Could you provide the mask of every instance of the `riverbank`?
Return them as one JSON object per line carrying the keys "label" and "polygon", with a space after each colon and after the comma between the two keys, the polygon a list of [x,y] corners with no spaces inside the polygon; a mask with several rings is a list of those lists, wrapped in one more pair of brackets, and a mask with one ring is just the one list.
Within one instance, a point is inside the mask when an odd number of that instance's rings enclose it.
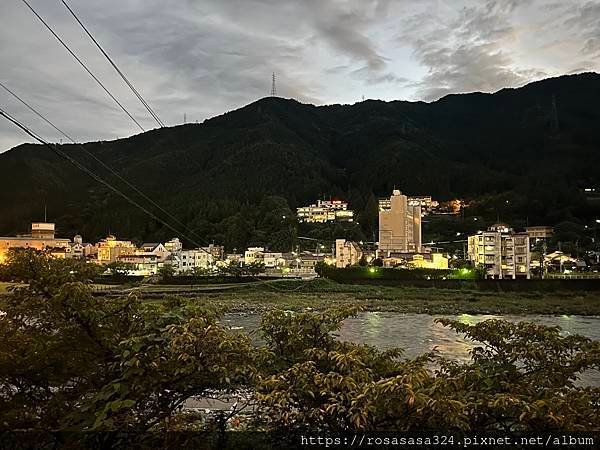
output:
{"label": "riverbank", "polygon": [[222,289],[217,286],[201,289],[180,286],[176,288],[166,286],[149,288],[139,292],[140,297],[150,302],[160,302],[167,296],[179,296],[191,299],[198,305],[217,308],[224,311],[251,313],[274,309],[301,310],[308,308],[320,310],[343,306],[361,306],[367,311],[376,311],[443,315],[466,314],[506,314],[521,315],[532,314],[555,315],[600,315],[600,292],[485,292],[469,289],[449,289],[373,286],[340,284],[324,279],[310,281],[290,281],[255,283],[236,287],[228,286]]}
{"label": "riverbank", "polygon": [[[471,289],[448,289],[413,287],[399,287],[343,284],[324,279],[317,279],[310,281],[287,281],[251,282],[243,284],[183,285],[171,285],[118,286],[94,285],[95,295],[125,295],[134,292],[145,302],[161,302],[170,297],[176,296],[193,300],[196,305],[219,309],[224,312],[259,313],[274,309],[301,310],[309,308],[317,310],[343,306],[360,306],[366,311],[373,311],[441,315],[478,314],[501,315],[505,314],[522,315],[530,314],[600,316],[600,291],[516,292],[496,292]],[[10,283],[0,283],[0,295],[5,294]]]}

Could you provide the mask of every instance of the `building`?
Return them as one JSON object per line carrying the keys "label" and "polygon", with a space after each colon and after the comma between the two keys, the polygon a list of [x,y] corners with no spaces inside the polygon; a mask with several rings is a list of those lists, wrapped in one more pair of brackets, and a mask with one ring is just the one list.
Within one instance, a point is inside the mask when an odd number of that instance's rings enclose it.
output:
{"label": "building", "polygon": [[244,258],[244,265],[259,264],[263,264],[266,269],[281,267],[285,266],[286,263],[282,252],[271,252],[267,251],[262,247],[250,247],[245,251]]}
{"label": "building", "polygon": [[206,270],[215,267],[219,261],[223,260],[223,247],[211,244],[207,247],[198,248],[189,250],[183,250],[181,249],[172,253],[171,262],[179,273],[191,272],[197,269],[201,269]]}
{"label": "building", "polygon": [[180,251],[183,250],[183,245],[179,239],[178,238],[174,238],[169,241],[167,241],[164,245],[165,249],[171,253],[175,253]]}
{"label": "building", "polygon": [[361,258],[363,254],[361,248],[356,242],[348,241],[344,239],[336,239],[335,250],[335,264],[337,268],[345,268],[345,267],[357,265]]}
{"label": "building", "polygon": [[244,254],[244,264],[248,265],[256,263],[262,263],[265,250],[263,247],[249,247]]}
{"label": "building", "polygon": [[55,223],[32,223],[30,233],[25,235],[18,235],[14,237],[0,237],[0,263],[6,258],[8,250],[16,248],[30,248],[42,251],[49,251],[58,255],[66,255],[67,251],[70,250],[71,243],[70,239],[55,238]]}
{"label": "building", "polygon": [[543,269],[548,272],[558,272],[562,273],[566,270],[572,271],[577,269],[577,259],[569,255],[565,254],[561,251],[555,251],[544,256],[543,261]]}
{"label": "building", "polygon": [[276,270],[267,270],[266,273],[271,274],[282,273],[286,276],[299,276],[303,277],[310,276],[316,276],[316,264],[323,263],[330,265],[334,265],[334,259],[332,254],[320,253],[315,253],[307,251],[299,253],[294,252],[284,253],[282,257],[284,261],[284,266],[280,267]]}
{"label": "building", "polygon": [[399,191],[395,189],[391,197],[379,200],[379,241],[378,245],[379,253],[379,257],[385,257],[393,253],[405,253],[409,252],[416,253],[421,253],[421,205],[409,205],[408,198]]}
{"label": "building", "polygon": [[125,241],[117,240],[115,236],[109,235],[97,244],[97,262],[100,264],[109,264],[115,262],[124,256],[136,254],[137,248],[131,241]]}
{"label": "building", "polygon": [[468,259],[478,267],[484,268],[484,278],[501,279],[531,278],[531,258],[528,232],[516,232],[506,224],[495,224],[487,230],[468,237]]}
{"label": "building", "polygon": [[55,239],[55,223],[37,223],[32,223],[31,228],[31,237],[38,239]]}
{"label": "building", "polygon": [[214,263],[212,255],[203,249],[194,249],[190,250],[182,250],[173,254],[172,262],[177,272],[181,273],[192,272],[197,269],[201,269],[206,270],[213,266]]}
{"label": "building", "polygon": [[433,200],[431,196],[413,196],[408,198],[408,206],[420,206],[423,214],[427,214],[439,206],[439,201]]}
{"label": "building", "polygon": [[152,254],[156,256],[161,263],[163,261],[171,254],[162,243],[144,243],[141,247],[141,251],[139,250],[136,251],[137,254]]}
{"label": "building", "polygon": [[469,206],[466,201],[459,199],[452,199],[454,200],[444,201],[439,203],[432,209],[432,213],[436,215],[456,215],[460,214],[463,209]]}
{"label": "building", "polygon": [[526,227],[526,231],[529,236],[531,243],[535,243],[541,241],[546,240],[551,238],[553,234],[553,226],[529,226],[531,227]]}
{"label": "building", "polygon": [[341,222],[353,222],[354,218],[354,212],[348,209],[348,203],[340,200],[331,200],[327,201],[318,199],[317,204],[313,204],[309,206],[297,208],[297,215],[300,222],[313,223],[320,223],[340,221]]}
{"label": "building", "polygon": [[392,252],[386,256],[381,258],[384,267],[391,267],[413,269],[417,268],[438,269],[449,269],[449,261],[447,257],[440,253],[423,252],[419,253],[410,252],[406,253],[396,253]]}
{"label": "building", "polygon": [[283,257],[283,253],[279,252],[263,252],[263,257],[262,261],[261,261],[265,268],[276,268],[285,266],[285,261]]}
{"label": "building", "polygon": [[130,265],[127,271],[128,275],[141,276],[146,276],[157,275],[159,266],[164,260],[158,255],[151,252],[139,252],[139,251],[133,254],[126,253],[119,256],[118,261]]}
{"label": "building", "polygon": [[412,268],[433,269],[444,270],[449,268],[449,262],[448,258],[444,255],[440,253],[428,253],[424,254],[416,254],[412,256],[412,260],[408,261],[407,265]]}

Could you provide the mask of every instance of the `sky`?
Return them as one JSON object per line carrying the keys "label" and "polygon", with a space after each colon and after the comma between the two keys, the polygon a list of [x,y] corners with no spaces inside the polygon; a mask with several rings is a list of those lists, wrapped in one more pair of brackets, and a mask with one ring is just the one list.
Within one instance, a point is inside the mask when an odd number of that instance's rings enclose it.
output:
{"label": "sky", "polygon": [[[434,101],[447,94],[478,91],[493,92],[506,87],[517,87],[538,79],[587,71],[600,71],[600,0],[160,0],[65,0],[167,125],[182,124],[185,115],[189,123],[203,120],[241,107],[271,93],[271,74],[275,71],[278,96],[315,104],[353,104],[363,99]],[[64,49],[21,0],[0,0],[0,81],[78,141],[109,140],[136,134],[141,131]],[[27,0],[147,130],[158,126],[74,20],[60,0]],[[61,136],[0,88],[0,106],[49,141],[59,142]],[[0,117],[0,152],[32,139]]]}

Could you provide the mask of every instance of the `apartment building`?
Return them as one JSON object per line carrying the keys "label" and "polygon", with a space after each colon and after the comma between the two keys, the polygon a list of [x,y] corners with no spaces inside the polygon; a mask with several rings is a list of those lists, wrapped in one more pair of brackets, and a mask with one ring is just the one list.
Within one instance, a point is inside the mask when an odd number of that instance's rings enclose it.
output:
{"label": "apartment building", "polygon": [[525,232],[516,232],[506,224],[496,224],[488,229],[468,238],[468,259],[477,266],[484,269],[484,275],[486,279],[504,279],[531,278],[530,265],[531,260],[529,238],[529,234]]}
{"label": "apartment building", "polygon": [[422,249],[421,226],[421,208],[420,204],[409,204],[407,196],[402,194],[400,190],[394,189],[391,198],[381,199],[379,202],[379,240],[378,247],[379,251],[378,255],[383,258],[388,256],[393,253],[420,253]]}
{"label": "apartment building", "polygon": [[361,258],[363,254],[361,248],[356,242],[348,241],[344,239],[336,239],[335,250],[335,264],[337,268],[345,268],[345,267],[357,265]]}

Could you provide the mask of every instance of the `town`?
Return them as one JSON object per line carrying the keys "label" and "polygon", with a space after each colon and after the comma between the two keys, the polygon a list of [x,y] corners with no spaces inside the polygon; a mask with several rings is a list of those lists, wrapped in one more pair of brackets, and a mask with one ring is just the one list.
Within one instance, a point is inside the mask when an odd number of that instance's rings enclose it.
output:
{"label": "town", "polygon": [[[243,252],[227,252],[223,246],[213,243],[198,248],[186,249],[178,236],[164,242],[148,242],[139,244],[110,235],[96,243],[87,243],[80,234],[71,239],[57,237],[54,223],[38,222],[32,223],[30,233],[11,237],[0,237],[0,264],[10,249],[29,248],[46,252],[57,258],[76,258],[106,266],[106,273],[118,272],[132,276],[155,276],[165,267],[175,275],[214,275],[230,268],[251,268],[251,273],[279,277],[311,278],[317,276],[316,267],[321,264],[337,268],[356,266],[378,266],[390,268],[443,270],[468,267],[480,270],[481,277],[487,279],[525,279],[555,277],[597,276],[598,266],[589,266],[584,260],[557,250],[548,253],[546,244],[553,234],[553,226],[531,226],[516,231],[507,224],[498,223],[456,242],[462,242],[465,249],[461,255],[445,253],[438,243],[423,243],[423,218],[430,214],[458,214],[464,205],[460,200],[441,203],[428,196],[409,197],[395,188],[390,196],[379,200],[378,241],[373,243],[357,242],[339,238],[327,245],[314,239],[314,251],[292,249],[288,252],[275,252],[263,247],[249,247]],[[316,204],[297,208],[297,221],[309,224],[335,222],[353,222],[354,212],[348,208],[348,203],[341,200],[318,200]],[[598,264],[598,252],[595,257]]]}

